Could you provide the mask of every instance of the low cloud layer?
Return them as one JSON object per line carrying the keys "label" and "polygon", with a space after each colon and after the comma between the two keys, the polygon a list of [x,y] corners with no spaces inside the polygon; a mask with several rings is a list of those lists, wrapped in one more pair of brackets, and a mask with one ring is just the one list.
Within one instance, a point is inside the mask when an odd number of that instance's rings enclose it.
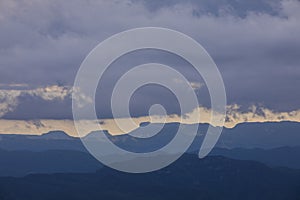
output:
{"label": "low cloud layer", "polygon": [[[144,122],[161,123],[181,122],[185,124],[202,123],[211,123],[211,111],[206,108],[200,107],[181,118],[177,115],[159,116],[147,116],[128,119],[129,118],[117,119],[119,124],[129,124],[127,127],[123,125],[121,130],[114,119],[104,119],[95,121],[89,120],[82,120],[78,122],[81,131],[80,136],[83,136],[93,131],[99,130],[99,124],[101,124],[101,130],[108,130],[110,134],[114,135],[125,134],[139,127],[139,124]],[[61,130],[72,136],[78,137],[79,136],[72,120],[51,120],[47,119],[37,120],[10,120],[0,119],[0,134],[35,134],[39,135],[54,130]],[[241,123],[250,122],[274,122],[287,121],[300,122],[300,110],[289,112],[277,112],[264,108],[253,106],[247,111],[240,111],[238,105],[232,105],[227,107],[227,114],[224,126],[228,128],[232,128]],[[219,126],[223,124],[215,123],[214,126]],[[196,117],[200,112],[200,119]],[[130,123],[132,119],[135,124]]]}

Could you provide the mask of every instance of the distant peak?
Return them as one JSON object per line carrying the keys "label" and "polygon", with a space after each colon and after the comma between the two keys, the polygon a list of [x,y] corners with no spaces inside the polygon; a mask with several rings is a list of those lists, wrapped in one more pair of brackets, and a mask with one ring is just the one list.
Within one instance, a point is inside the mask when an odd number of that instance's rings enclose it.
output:
{"label": "distant peak", "polygon": [[46,139],[69,139],[71,138],[68,134],[63,131],[50,131],[50,132],[43,134],[40,136]]}
{"label": "distant peak", "polygon": [[150,124],[150,122],[143,122],[139,124],[140,127],[144,127]]}
{"label": "distant peak", "polygon": [[106,130],[103,130],[99,131],[93,131],[88,134],[82,138],[87,139],[99,138],[97,137],[101,134],[107,135],[105,136],[109,137],[112,135]]}

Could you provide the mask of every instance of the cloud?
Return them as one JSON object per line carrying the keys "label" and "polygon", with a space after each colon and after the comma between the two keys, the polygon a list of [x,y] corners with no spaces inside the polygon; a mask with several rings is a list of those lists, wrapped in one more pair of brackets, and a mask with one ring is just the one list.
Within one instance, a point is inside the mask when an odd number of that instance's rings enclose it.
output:
{"label": "cloud", "polygon": [[226,123],[229,127],[233,127],[237,124],[247,122],[274,122],[287,121],[291,121],[300,122],[300,110],[296,110],[288,112],[279,112],[262,107],[253,106],[249,107],[248,111],[241,111],[239,110],[240,106],[236,105],[230,105],[232,106],[228,106],[227,113]]}
{"label": "cloud", "polygon": [[[10,90],[4,89],[0,89],[0,117],[3,116],[8,113],[14,112],[20,104],[22,104],[25,98],[32,100],[34,100],[31,102],[35,107],[34,102],[35,104],[34,99],[39,99],[45,101],[62,101],[71,96],[72,92],[72,88],[69,87],[53,85],[54,86],[47,86],[43,88],[40,87],[35,89],[18,89],[20,90],[14,89],[8,89]],[[9,87],[13,86],[17,86],[15,85],[8,85]],[[32,111],[36,112],[38,111],[34,110]]]}
{"label": "cloud", "polygon": [[12,91],[0,90],[0,117],[4,115],[9,112],[13,111],[16,107],[18,105],[18,101],[17,97],[19,96],[21,92],[17,91]]}
{"label": "cloud", "polygon": [[[203,107],[200,107],[193,110],[193,112],[189,113],[182,118],[177,115],[160,116],[156,115],[150,117],[146,116],[128,119],[129,118],[113,119],[91,120],[82,120],[78,121],[81,130],[83,134],[83,136],[93,131],[99,130],[99,123],[101,126],[101,130],[108,130],[110,134],[114,135],[125,134],[139,127],[139,124],[145,122],[159,123],[180,122],[185,124],[204,123],[209,123],[215,126],[220,126],[220,123],[211,123],[211,110]],[[232,128],[241,123],[250,122],[274,122],[287,121],[300,122],[300,110],[297,110],[289,112],[277,112],[266,108],[254,106],[250,107],[248,111],[241,111],[239,105],[231,105],[227,107],[227,114],[224,126],[228,128]],[[5,134],[42,134],[54,130],[61,130],[73,136],[78,136],[73,120],[52,120],[48,119],[34,120],[12,120],[0,119],[0,133]],[[116,120],[123,125],[121,130],[117,124]],[[133,119],[134,124],[130,123]],[[200,118],[196,117],[200,114]]]}
{"label": "cloud", "polygon": [[[288,112],[299,109],[300,61],[300,38],[299,14],[300,4],[297,0],[268,1],[261,0],[248,2],[242,1],[234,3],[225,0],[215,1],[178,0],[174,1],[146,1],[142,0],[134,1],[84,1],[74,0],[71,5],[68,1],[48,0],[42,1],[34,0],[8,1],[0,1],[0,42],[1,46],[0,55],[1,84],[20,83],[30,85],[35,85],[41,89],[13,94],[19,92],[19,88],[13,88],[11,92],[2,92],[0,115],[10,119],[55,118],[71,118],[71,102],[68,90],[51,88],[52,91],[45,91],[44,85],[54,85],[58,82],[62,82],[70,88],[81,62],[92,48],[111,35],[131,28],[147,26],[161,26],[174,29],[185,33],[194,38],[205,47],[217,64],[222,74],[226,87],[229,104],[237,104],[246,109],[253,104],[259,103],[271,110],[278,112]],[[120,71],[126,71],[135,64],[156,60],[169,65],[183,72],[192,83],[202,82],[186,64],[171,56],[163,56],[153,53],[148,56],[144,54],[136,54],[119,62],[108,76],[101,98],[108,98],[115,79]],[[156,92],[152,89],[137,96],[136,103],[133,109],[133,116],[143,116],[147,114],[147,105],[155,101],[151,99],[160,99],[160,103],[171,104],[171,96],[161,94],[166,91]],[[99,99],[103,102],[102,108],[98,108],[106,118],[111,117],[108,100]],[[168,106],[169,113],[177,114],[175,104]],[[205,86],[202,86],[198,96],[202,100]],[[204,104],[210,105],[208,100]]]}
{"label": "cloud", "polygon": [[190,82],[191,87],[195,90],[199,90],[204,84],[203,84],[199,82]]}
{"label": "cloud", "polygon": [[0,88],[2,89],[6,89],[7,87],[7,89],[20,88],[25,88],[29,86],[28,84],[22,83],[13,83],[9,84],[0,84]]}
{"label": "cloud", "polygon": [[[195,82],[191,81],[189,83],[192,89],[194,90],[198,90],[205,85],[204,83],[193,81]],[[183,80],[178,79],[174,79],[174,83],[177,84],[183,84]]]}
{"label": "cloud", "polygon": [[71,95],[72,91],[72,89],[68,87],[64,87],[55,85],[51,86],[50,86],[43,88],[39,88],[31,90],[23,91],[22,92],[23,94],[27,94],[31,96],[36,96],[40,97],[44,100],[48,101],[55,100],[55,99],[62,100]]}

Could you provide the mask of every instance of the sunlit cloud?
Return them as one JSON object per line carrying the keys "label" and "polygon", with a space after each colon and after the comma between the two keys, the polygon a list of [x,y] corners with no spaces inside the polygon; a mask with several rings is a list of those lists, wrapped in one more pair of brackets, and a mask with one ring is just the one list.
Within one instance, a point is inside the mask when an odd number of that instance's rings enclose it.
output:
{"label": "sunlit cloud", "polygon": [[[139,127],[140,123],[146,122],[157,123],[166,123],[179,122],[185,124],[204,123],[208,123],[215,126],[219,126],[222,124],[214,123],[216,124],[211,124],[211,110],[203,107],[200,107],[193,110],[193,112],[186,114],[183,118],[177,115],[157,116],[159,115],[133,118],[112,119],[90,120],[80,120],[79,124],[81,131],[85,134],[98,130],[106,130],[113,135],[125,134]],[[276,122],[287,121],[300,122],[300,110],[297,110],[289,112],[276,112],[266,108],[254,106],[250,107],[248,111],[240,111],[240,106],[236,105],[231,105],[227,107],[227,113],[224,127],[232,128],[241,123],[262,122]],[[0,133],[7,134],[41,134],[55,130],[61,130],[73,136],[78,136],[73,120],[52,120],[48,119],[32,120],[6,120],[2,119],[0,122]],[[122,126],[122,130],[117,126],[116,120],[123,124],[130,124],[126,127]],[[200,112],[200,118],[194,117],[199,115]],[[134,124],[130,123],[132,120]]]}
{"label": "sunlit cloud", "polygon": [[18,101],[17,97],[21,94],[21,91],[4,90],[0,90],[0,117],[9,112],[13,111],[16,107],[18,105]]}
{"label": "sunlit cloud", "polygon": [[[51,101],[55,100],[62,101],[67,98],[71,99],[72,93],[75,92],[79,93],[79,91],[78,91],[72,87],[64,86],[53,85],[51,86],[40,87],[33,89],[0,89],[0,117],[5,115],[6,113],[13,112],[19,104],[20,103],[20,99],[26,95],[29,96],[34,97],[38,97],[46,101]],[[91,99],[86,97],[83,95],[77,95],[80,99],[81,97],[81,102],[87,102],[87,103],[91,102]],[[26,85],[20,84],[11,84],[7,85],[3,84],[0,86],[7,87],[14,87],[18,86],[22,87]]]}

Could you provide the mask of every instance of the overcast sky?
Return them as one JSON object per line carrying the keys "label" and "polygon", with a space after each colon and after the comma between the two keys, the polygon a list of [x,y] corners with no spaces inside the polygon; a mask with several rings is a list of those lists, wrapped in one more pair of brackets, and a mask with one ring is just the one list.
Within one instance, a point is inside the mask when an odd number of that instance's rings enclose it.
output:
{"label": "overcast sky", "polygon": [[[71,95],[73,81],[82,61],[97,44],[114,34],[132,28],[148,26],[156,26],[174,29],[184,33],[192,37],[204,47],[215,61],[223,77],[226,89],[228,105],[238,104],[242,110],[246,110],[253,105],[270,109],[275,112],[294,111],[300,109],[300,22],[300,2],[296,0],[257,0],[247,1],[225,0],[174,0],[148,1],[144,0],[120,1],[110,1],[76,0],[72,1],[46,0],[41,1],[33,0],[1,0],[0,6],[0,117],[6,119],[72,119],[71,104]],[[110,118],[109,99],[114,82],[123,72],[138,64],[156,62],[167,64],[182,72],[188,80],[196,85],[196,91],[201,105],[208,106],[209,102],[206,88],[201,79],[192,69],[187,62],[171,54],[151,50],[133,53],[117,61],[107,74],[104,86],[97,96],[97,109],[101,114],[101,118]],[[147,116],[149,105],[159,103],[165,105],[169,114],[177,113],[178,105],[171,93],[162,88],[154,86],[136,92],[132,101],[131,111],[133,116]]]}

